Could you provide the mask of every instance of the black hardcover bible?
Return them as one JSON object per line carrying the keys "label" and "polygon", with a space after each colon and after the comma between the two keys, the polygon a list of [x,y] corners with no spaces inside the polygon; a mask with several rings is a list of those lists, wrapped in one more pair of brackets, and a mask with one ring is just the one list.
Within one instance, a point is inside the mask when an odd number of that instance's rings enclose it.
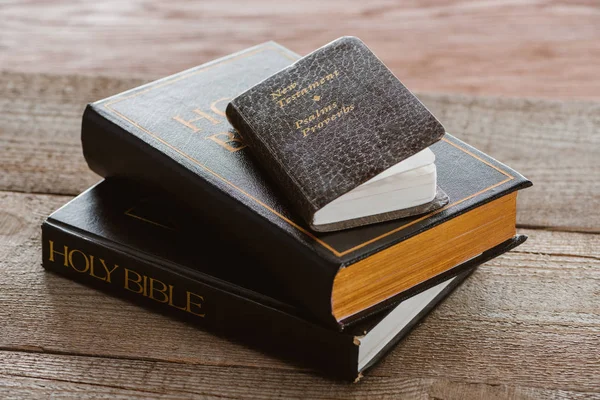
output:
{"label": "black hardcover bible", "polygon": [[[357,37],[342,37],[315,51],[249,89],[232,100],[227,107],[226,114],[260,162],[308,225],[316,231],[332,231],[435,211],[449,202],[442,190],[436,190],[435,177],[430,180],[432,190],[412,198],[428,175],[422,170],[414,185],[401,192],[394,168],[402,167],[401,162],[422,151],[445,135],[444,127],[427,109]],[[400,206],[408,196],[413,200],[404,207]],[[411,170],[418,169],[422,163],[416,163]],[[431,173],[435,176],[435,165],[431,165]],[[379,176],[385,180],[370,181]]]}
{"label": "black hardcover bible", "polygon": [[91,169],[104,177],[115,177],[138,181],[163,190],[186,206],[190,213],[210,223],[213,235],[246,252],[260,263],[265,278],[282,286],[294,301],[324,323],[341,331],[347,325],[433,286],[461,272],[465,261],[483,254],[491,256],[508,243],[521,243],[516,239],[516,191],[532,183],[513,170],[448,134],[430,147],[436,158],[438,186],[448,195],[448,204],[429,213],[331,233],[316,233],[307,226],[257,162],[238,134],[227,122],[224,109],[231,99],[297,60],[297,55],[274,43],[267,43],[88,105],[83,117],[82,136],[84,155]]}
{"label": "black hardcover bible", "polygon": [[386,311],[370,317],[343,332],[327,327],[292,302],[282,287],[261,273],[261,263],[243,252],[235,243],[215,236],[211,226],[201,219],[190,219],[189,214],[176,203],[156,195],[156,191],[144,190],[127,183],[109,179],[91,188],[52,214],[42,225],[43,265],[46,269],[160,312],[198,325],[211,331],[263,350],[293,362],[319,370],[329,376],[353,380],[374,364],[417,324],[420,319],[458,285],[475,266],[521,242],[525,238],[519,237],[466,263],[462,275],[447,279]]}

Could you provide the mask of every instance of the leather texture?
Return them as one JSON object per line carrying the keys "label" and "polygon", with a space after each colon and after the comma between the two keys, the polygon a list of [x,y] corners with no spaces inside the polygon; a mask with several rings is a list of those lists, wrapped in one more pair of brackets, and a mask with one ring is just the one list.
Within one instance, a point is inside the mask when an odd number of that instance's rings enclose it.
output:
{"label": "leather texture", "polygon": [[[314,213],[327,204],[387,169],[439,140],[445,133],[443,126],[427,109],[359,39],[354,37],[342,37],[313,52],[249,89],[231,101],[227,108],[227,115],[231,123],[240,133],[266,171],[270,173],[290,202],[313,229],[318,231],[344,229],[391,218],[394,214],[386,213],[319,227],[313,224]],[[431,205],[396,213],[405,216],[415,215],[422,209],[431,210],[445,205],[439,196]]]}
{"label": "leather texture", "polygon": [[[189,218],[200,217],[207,224],[197,227],[198,232],[208,228],[212,235],[233,248],[243,250],[257,260],[271,280],[275,280],[292,299],[325,324],[340,328],[331,311],[331,292],[334,278],[340,268],[350,265],[483,204],[530,185],[529,181],[517,172],[448,134],[430,147],[436,156],[438,186],[449,196],[449,204],[436,214],[415,222],[418,217],[408,217],[336,232],[318,233],[310,230],[247,148],[231,151],[210,138],[224,132],[236,135],[223,114],[228,100],[293,62],[299,56],[273,43],[267,43],[88,105],[83,117],[82,140],[84,154],[91,169],[103,177],[121,178],[146,184],[156,192],[166,192],[172,200],[182,205]],[[178,116],[187,121],[200,118],[191,123],[200,130],[195,131],[173,118]],[[214,119],[209,119],[193,110],[199,110]]]}
{"label": "leather texture", "polygon": [[[344,331],[324,326],[319,319],[307,313],[304,308],[291,301],[284,288],[261,271],[260,261],[217,237],[206,219],[193,218],[169,197],[157,195],[155,190],[110,178],[85,192],[51,215],[42,225],[43,267],[50,271],[175,318],[182,319],[208,330],[259,348],[275,356],[319,370],[330,376],[353,380],[359,372],[357,368],[358,349],[354,342],[354,336],[369,332],[387,315],[388,310],[373,314],[353,326],[346,326]],[[203,318],[124,288],[124,268],[172,286],[172,303],[182,305],[186,291],[203,296],[202,310]],[[438,303],[460,284],[477,265],[509,249],[505,244],[464,264],[457,279],[414,318],[408,326],[396,335],[368,366],[374,365]],[[87,255],[89,261],[93,255],[96,268],[93,276],[88,272],[79,272],[64,264],[63,256],[57,253],[50,259],[50,239],[58,252],[64,252],[64,246]],[[111,275],[111,283],[104,282],[105,271],[99,266],[101,259],[110,268],[119,266]],[[81,268],[85,263],[79,252],[73,256]],[[520,243],[516,237],[510,244]]]}

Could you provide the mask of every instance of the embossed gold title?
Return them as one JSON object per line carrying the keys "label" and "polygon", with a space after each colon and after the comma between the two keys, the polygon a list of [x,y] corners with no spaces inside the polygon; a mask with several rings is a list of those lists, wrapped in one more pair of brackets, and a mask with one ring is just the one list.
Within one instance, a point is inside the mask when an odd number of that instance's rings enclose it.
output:
{"label": "embossed gold title", "polygon": [[[324,128],[336,120],[342,118],[347,114],[353,111],[355,107],[354,104],[338,106],[337,100],[319,108],[310,114],[302,118],[297,119],[294,124],[296,130],[301,131],[303,138]],[[323,87],[329,83],[339,78],[340,74],[338,70],[333,71],[314,81],[304,88],[300,88],[298,82],[294,82],[286,87],[280,88],[271,93],[271,100],[275,101],[281,109],[309,94],[315,93],[311,100],[318,104],[322,97],[314,92],[315,90]]]}
{"label": "embossed gold title", "polygon": [[341,74],[336,70],[327,74],[311,83],[306,87],[293,92],[297,88],[299,83],[295,82],[283,88],[280,88],[271,93],[271,97],[281,108],[299,99],[318,88],[338,78]]}
{"label": "embossed gold title", "polygon": [[128,291],[185,312],[200,317],[205,317],[204,308],[204,297],[188,290],[181,289],[160,280],[136,271],[130,268],[122,267],[118,264],[105,261],[105,259],[76,248],[72,248],[66,245],[56,246],[53,240],[48,240],[49,247],[48,260],[53,263],[60,262],[64,267],[81,274],[87,275],[91,278],[110,284],[117,285]]}

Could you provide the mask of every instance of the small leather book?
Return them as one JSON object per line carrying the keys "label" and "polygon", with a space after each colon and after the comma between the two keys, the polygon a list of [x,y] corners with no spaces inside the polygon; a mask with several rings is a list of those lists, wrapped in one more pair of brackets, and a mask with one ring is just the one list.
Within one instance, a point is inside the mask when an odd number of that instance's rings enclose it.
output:
{"label": "small leather book", "polygon": [[269,173],[296,210],[314,231],[333,231],[431,212],[447,204],[449,198],[436,186],[436,173],[433,153],[426,148],[440,139],[445,133],[443,126],[427,109],[357,37],[342,37],[315,51],[252,87],[232,100],[225,109],[228,119],[241,135],[265,171]]}

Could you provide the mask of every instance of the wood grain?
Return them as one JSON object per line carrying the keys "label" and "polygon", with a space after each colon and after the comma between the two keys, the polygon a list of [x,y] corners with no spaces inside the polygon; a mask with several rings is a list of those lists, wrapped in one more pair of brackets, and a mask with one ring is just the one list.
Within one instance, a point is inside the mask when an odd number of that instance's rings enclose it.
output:
{"label": "wood grain", "polygon": [[205,2],[142,0],[123,2],[118,0],[51,2],[41,0],[5,1],[0,4],[0,30],[1,68],[31,72],[167,75],[268,40],[275,40],[303,55],[344,34],[361,37],[412,90],[475,94],[590,99],[600,99],[600,81],[597,74],[600,61],[600,3],[596,0],[563,0],[481,1],[475,0],[409,1],[372,0],[367,2],[329,1],[255,0],[251,2],[240,0]]}
{"label": "wood grain", "polygon": [[109,96],[139,85],[144,81],[137,79],[124,79],[94,78],[74,76],[33,75],[6,73],[0,73],[0,163],[2,167],[0,178],[0,190],[65,194],[77,194],[100,179],[88,169],[83,157],[80,142],[81,119],[85,105],[89,102]]}
{"label": "wood grain", "polygon": [[[91,357],[12,352],[4,352],[5,357],[0,362],[0,393],[8,390],[17,397],[63,397],[82,399],[108,398],[115,399],[144,398],[169,399],[207,398],[248,399],[269,399],[273,398],[296,399],[359,399],[366,398],[389,399],[407,398],[414,399],[514,399],[518,398],[571,399],[590,399],[596,397],[596,393],[566,390],[455,381],[438,377],[420,378],[399,375],[374,377],[369,384],[349,385],[338,384],[306,374],[272,369],[244,369],[168,363],[158,361],[109,359]],[[236,376],[235,385],[231,381],[231,376]]]}
{"label": "wood grain", "polygon": [[173,398],[197,395],[217,395],[229,398],[321,398],[352,398],[383,395],[388,397],[443,398],[585,398],[600,397],[599,377],[600,319],[600,235],[539,230],[520,230],[531,237],[523,246],[484,265],[357,385],[331,382],[303,369],[188,325],[138,307],[42,270],[39,225],[43,217],[70,199],[64,196],[2,192],[0,201],[5,207],[0,216],[1,247],[0,252],[0,321],[0,392],[33,396],[104,396]]}
{"label": "wood grain", "polygon": [[[534,182],[534,187],[526,190],[519,195],[519,207],[518,222],[519,226],[591,232],[600,232],[600,198],[600,187],[597,183],[600,170],[600,103],[488,98],[470,96],[421,94],[420,98],[426,103],[444,124],[449,132],[523,173]],[[143,83],[140,79],[114,79],[98,77],[37,75],[0,72],[0,162],[4,172],[0,177],[0,190],[76,195],[99,179],[87,168],[83,159],[79,140],[81,117],[85,103],[112,95]]]}

